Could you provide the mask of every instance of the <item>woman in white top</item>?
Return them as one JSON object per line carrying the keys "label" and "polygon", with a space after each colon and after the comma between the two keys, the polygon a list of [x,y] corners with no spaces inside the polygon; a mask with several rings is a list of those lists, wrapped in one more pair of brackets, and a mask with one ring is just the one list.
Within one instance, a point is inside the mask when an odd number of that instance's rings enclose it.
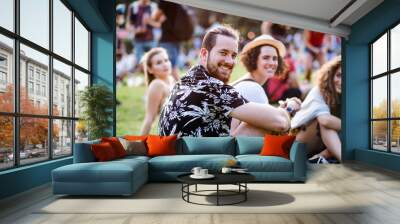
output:
{"label": "woman in white top", "polygon": [[[284,64],[283,57],[286,53],[286,49],[283,43],[275,39],[269,35],[264,34],[256,38],[244,46],[241,55],[241,61],[248,72],[235,82],[231,84],[242,96],[251,102],[264,103],[268,103],[268,98],[262,86],[271,76],[282,74],[284,69]],[[233,136],[263,136],[269,130],[264,130],[249,126],[249,125],[236,119],[232,119],[230,133]],[[293,100],[300,107],[300,102],[296,99],[290,99],[289,101]],[[285,103],[282,107],[285,107]]]}
{"label": "woman in white top", "polygon": [[334,158],[339,161],[341,161],[341,143],[338,132],[341,130],[341,121],[340,117],[341,105],[341,57],[337,55],[337,57],[323,65],[318,72],[318,83],[309,93],[302,104],[300,109],[296,114],[291,121],[291,128],[302,130],[296,135],[296,140],[306,143],[310,160],[319,163],[328,163],[328,158]]}
{"label": "woman in white top", "polygon": [[171,63],[168,57],[166,50],[158,47],[159,48],[154,48],[149,51],[143,56],[142,60],[147,87],[145,107],[145,115],[141,130],[141,135],[146,135],[150,132],[152,125],[159,114],[166,98],[169,96],[174,83],[171,73],[172,73]]}

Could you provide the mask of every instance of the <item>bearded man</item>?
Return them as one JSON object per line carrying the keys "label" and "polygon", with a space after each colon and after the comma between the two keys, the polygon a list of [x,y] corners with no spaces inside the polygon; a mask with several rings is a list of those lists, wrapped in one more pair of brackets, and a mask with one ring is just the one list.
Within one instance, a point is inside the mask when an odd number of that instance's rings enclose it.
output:
{"label": "bearded man", "polygon": [[275,108],[267,104],[263,104],[250,102],[244,98],[231,86],[227,84],[229,80],[236,62],[236,58],[238,54],[239,38],[238,32],[229,26],[219,26],[212,29],[208,30],[204,37],[200,53],[200,64],[189,69],[185,76],[175,85],[169,97],[162,110],[159,123],[159,135],[178,135],[178,137],[188,136],[199,137],[207,137],[228,136],[230,132],[230,127],[231,119],[235,118],[248,124],[259,128],[273,131],[282,132],[287,131],[290,127],[290,112],[297,111],[301,105],[295,102],[296,107],[289,110],[285,108]]}

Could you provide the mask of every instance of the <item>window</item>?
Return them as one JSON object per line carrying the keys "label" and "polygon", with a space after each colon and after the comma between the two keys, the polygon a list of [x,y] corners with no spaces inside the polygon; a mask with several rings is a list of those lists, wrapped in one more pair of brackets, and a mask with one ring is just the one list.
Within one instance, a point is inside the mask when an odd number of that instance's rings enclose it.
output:
{"label": "window", "polygon": [[36,1],[28,0],[20,0],[20,34],[24,37],[41,46],[47,49],[49,48],[49,38],[48,40],[49,34],[49,13],[44,13],[49,11],[49,0],[34,0]]}
{"label": "window", "polygon": [[28,75],[30,80],[33,80],[34,78],[34,71],[32,70],[34,70],[32,66],[29,66]]}
{"label": "window", "polygon": [[0,88],[4,91],[7,84],[7,56],[3,54],[0,54]]}
{"label": "window", "polygon": [[75,20],[75,60],[77,64],[86,69],[89,69],[89,33],[79,20],[76,17]]}
{"label": "window", "polygon": [[39,96],[40,94],[40,84],[36,84],[36,95]]}
{"label": "window", "polygon": [[394,153],[400,153],[400,93],[398,90],[398,86],[400,86],[400,24],[399,24],[382,35],[370,45],[371,59],[371,74],[370,78],[371,86],[371,149]]}
{"label": "window", "polygon": [[14,18],[14,3],[13,5],[14,0],[1,0],[0,15],[0,26],[11,31],[15,30],[14,29],[13,16]]}
{"label": "window", "polygon": [[71,53],[72,43],[71,41],[72,37],[71,32],[72,34],[72,25],[71,21],[72,17],[72,12],[59,0],[53,0],[53,17],[54,15],[53,21],[54,25],[53,26],[53,30],[54,52],[59,55],[71,61]]}
{"label": "window", "polygon": [[72,124],[71,120],[62,120],[56,119],[58,120],[53,120],[53,137],[53,142],[54,148],[53,153],[53,157],[58,157],[71,154],[72,134]]}
{"label": "window", "polygon": [[34,92],[34,83],[31,81],[29,81],[28,84],[28,90],[29,94],[33,94]]}
{"label": "window", "polygon": [[14,140],[14,134],[13,129],[14,131],[13,117],[11,116],[6,116],[0,115],[0,121],[2,132],[0,133],[7,133],[7,135],[2,136],[2,138],[0,142],[0,170],[9,168],[13,167],[14,163],[14,143],[13,138]]}
{"label": "window", "polygon": [[[63,104],[65,100],[64,97],[65,95],[70,96],[72,93],[71,89],[65,89],[66,82],[67,83],[72,84],[72,70],[71,66],[69,66],[55,59],[53,61],[54,68],[53,73],[54,82],[53,85],[53,90],[55,94],[52,96],[54,97],[53,104],[57,104],[61,102],[57,101],[60,100]],[[63,112],[62,115],[65,116],[72,117],[72,108],[68,108],[65,112],[65,115]],[[56,110],[53,110],[53,114],[61,113],[60,112],[58,107]],[[67,98],[68,104],[72,104],[72,98],[69,98],[68,100]]]}
{"label": "window", "polygon": [[79,107],[80,99],[80,94],[89,84],[89,75],[80,71],[76,70],[75,73],[75,100],[75,116],[78,117],[80,116],[81,112],[81,108]]}
{"label": "window", "polygon": [[7,75],[4,71],[0,70],[0,94],[6,92],[7,90]]}
{"label": "window", "polygon": [[36,69],[36,80],[39,81],[40,81],[40,70]]}
{"label": "window", "polygon": [[42,85],[42,96],[46,97],[46,86]]}
{"label": "window", "polygon": [[0,70],[0,84],[5,86],[7,83],[7,74],[3,71]]}
{"label": "window", "polygon": [[3,68],[7,68],[7,59],[6,55],[0,54],[0,67]]}
{"label": "window", "polygon": [[[73,147],[78,131],[81,140],[86,138],[86,126],[75,127],[79,120],[79,113],[74,113],[74,106],[79,97],[74,95],[80,90],[75,90],[75,87],[88,86],[91,74],[90,67],[90,32],[82,21],[75,15],[67,1],[57,0],[0,0],[0,26],[5,29],[0,29],[0,124],[2,130],[0,134],[0,170],[10,169],[29,164],[42,162],[56,158],[72,155]],[[17,77],[19,88],[15,88],[15,77]],[[7,84],[7,88],[1,89],[3,83]],[[19,132],[12,132],[16,127]],[[16,25],[13,21],[19,21]],[[14,58],[20,59],[16,62]],[[18,95],[14,92],[18,90]],[[15,107],[19,111],[14,111]]]}
{"label": "window", "polygon": [[[13,80],[14,72],[12,68],[12,61],[14,48],[14,44],[12,39],[5,36],[0,33],[0,65],[0,107],[0,113],[5,112],[12,113],[14,110],[14,84]],[[3,8],[0,8],[0,22],[4,15],[1,15],[3,12]],[[1,149],[1,143],[0,146]],[[1,159],[0,162],[1,165]]]}

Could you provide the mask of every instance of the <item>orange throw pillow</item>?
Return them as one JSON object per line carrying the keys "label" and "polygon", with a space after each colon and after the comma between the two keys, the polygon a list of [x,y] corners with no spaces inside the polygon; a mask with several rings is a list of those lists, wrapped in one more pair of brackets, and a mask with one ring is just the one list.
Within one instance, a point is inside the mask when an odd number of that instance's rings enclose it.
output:
{"label": "orange throw pillow", "polygon": [[93,144],[91,145],[91,149],[97,161],[101,161],[99,162],[105,161],[109,161],[117,158],[117,157],[113,148],[111,144],[107,142],[103,142],[98,144]]}
{"label": "orange throw pillow", "polygon": [[148,136],[147,135],[141,136],[126,135],[125,134],[124,139],[131,141],[138,141],[136,140],[146,141],[146,140]]}
{"label": "orange throw pillow", "polygon": [[121,143],[117,137],[103,137],[101,140],[101,142],[109,142],[112,147],[114,151],[117,158],[125,157],[126,155],[126,151]]}
{"label": "orange throw pillow", "polygon": [[284,136],[270,135],[265,135],[264,140],[264,144],[262,149],[260,153],[260,155],[265,156],[278,156],[283,157],[289,159],[290,157],[290,149],[295,139],[295,136],[283,135]]}
{"label": "orange throw pillow", "polygon": [[163,136],[149,135],[146,140],[148,149],[148,156],[155,157],[153,156],[170,155],[175,155],[176,153],[176,148],[175,146],[177,137],[176,135],[168,136]]}

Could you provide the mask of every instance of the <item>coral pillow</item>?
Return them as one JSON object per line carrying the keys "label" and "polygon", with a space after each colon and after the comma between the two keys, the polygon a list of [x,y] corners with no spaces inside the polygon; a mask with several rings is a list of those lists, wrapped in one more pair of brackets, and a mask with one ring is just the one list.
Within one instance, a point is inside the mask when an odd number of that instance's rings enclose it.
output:
{"label": "coral pillow", "polygon": [[177,136],[176,135],[168,136],[161,136],[149,135],[146,140],[148,149],[148,156],[155,157],[153,156],[170,155],[175,155],[176,153],[176,146],[175,148]]}
{"label": "coral pillow", "polygon": [[97,144],[93,144],[91,145],[91,149],[97,161],[107,161],[112,160],[117,158],[117,157],[114,150],[109,142],[104,142]]}
{"label": "coral pillow", "polygon": [[123,146],[117,137],[103,137],[101,140],[101,142],[106,142],[110,143],[118,159],[119,158],[124,157],[126,156],[126,152]]}
{"label": "coral pillow", "polygon": [[281,136],[273,135],[265,135],[264,140],[264,144],[262,149],[260,153],[260,155],[265,156],[278,156],[283,157],[289,159],[290,149],[295,139],[295,136],[285,135]]}
{"label": "coral pillow", "polygon": [[147,135],[141,136],[126,135],[125,134],[124,139],[131,141],[138,141],[136,140],[146,141],[146,140],[148,136]]}

